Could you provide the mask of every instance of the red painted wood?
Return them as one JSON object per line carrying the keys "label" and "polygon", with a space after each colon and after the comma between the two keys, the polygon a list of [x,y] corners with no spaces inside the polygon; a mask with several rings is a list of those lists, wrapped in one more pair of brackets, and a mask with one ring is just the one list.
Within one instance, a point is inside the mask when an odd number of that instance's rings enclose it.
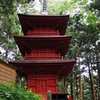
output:
{"label": "red painted wood", "polygon": [[68,100],[72,100],[72,96],[68,96]]}
{"label": "red painted wood", "polygon": [[49,91],[49,90],[53,93],[57,93],[58,91],[58,86],[57,88],[58,80],[57,76],[53,75],[55,76],[51,75],[29,75],[28,80],[28,89],[30,90],[31,88],[32,92],[36,93],[41,94],[46,98],[47,98],[47,91]]}
{"label": "red painted wood", "polygon": [[47,28],[38,28],[37,30],[37,28],[33,30],[28,32],[27,34],[30,35],[60,35],[59,30],[55,30]]}
{"label": "red painted wood", "polygon": [[35,36],[31,35],[30,36],[28,35],[26,36],[14,36],[14,38],[19,48],[19,49],[23,56],[25,56],[26,51],[27,53],[31,53],[32,50],[36,50],[40,49],[43,50],[47,50],[47,49],[56,51],[56,52],[61,54],[59,55],[65,56],[65,55],[68,50],[69,45],[71,38],[71,36],[66,36],[62,35],[64,36],[56,35],[48,35],[50,36],[46,35],[48,36],[44,35],[36,35],[38,36],[34,35]]}
{"label": "red painted wood", "polygon": [[31,59],[40,58],[38,59],[43,58],[53,58],[53,59],[57,58],[61,58],[60,55],[60,53],[56,53],[55,51],[51,50],[47,50],[43,49],[45,50],[33,50],[30,54],[26,53],[24,57],[26,59]]}
{"label": "red painted wood", "polygon": [[24,35],[28,35],[26,34],[30,31],[28,30],[33,31],[36,27],[37,29],[42,27],[43,28],[55,29],[53,30],[58,29],[61,35],[64,35],[66,30],[67,25],[69,17],[69,15],[55,16],[49,16],[51,15],[47,16],[39,15],[33,15],[35,16],[31,15],[18,14],[19,19],[21,24],[22,30],[24,34]]}

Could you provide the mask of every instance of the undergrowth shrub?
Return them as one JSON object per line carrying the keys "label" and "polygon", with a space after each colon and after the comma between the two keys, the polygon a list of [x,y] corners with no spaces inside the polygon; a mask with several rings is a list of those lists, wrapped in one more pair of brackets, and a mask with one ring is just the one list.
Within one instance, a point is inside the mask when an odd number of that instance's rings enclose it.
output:
{"label": "undergrowth shrub", "polygon": [[21,88],[21,87],[17,85],[18,86],[13,86],[9,85],[9,86],[4,84],[0,84],[0,100],[43,100],[43,97],[40,95],[35,94],[30,91],[25,90],[27,89]]}

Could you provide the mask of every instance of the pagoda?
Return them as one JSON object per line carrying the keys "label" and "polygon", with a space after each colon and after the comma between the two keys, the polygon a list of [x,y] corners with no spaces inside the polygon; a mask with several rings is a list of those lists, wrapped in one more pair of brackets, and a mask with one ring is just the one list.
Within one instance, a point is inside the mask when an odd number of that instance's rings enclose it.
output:
{"label": "pagoda", "polygon": [[76,61],[74,60],[65,60],[64,57],[66,54],[68,50],[69,44],[71,40],[72,36],[66,36],[65,33],[69,17],[69,15],[56,16],[42,15],[30,15],[18,14],[24,36],[14,36],[14,38],[18,46],[20,51],[22,54],[24,58],[24,60],[20,60],[10,61],[9,63],[17,67],[17,73],[21,74],[23,76],[27,77],[27,85],[28,89],[31,89],[33,93],[41,94],[44,96],[45,100],[47,100],[47,92],[50,91],[51,91],[52,94],[60,92],[58,90],[58,80],[64,77],[68,76],[69,73],[71,73],[73,67]]}

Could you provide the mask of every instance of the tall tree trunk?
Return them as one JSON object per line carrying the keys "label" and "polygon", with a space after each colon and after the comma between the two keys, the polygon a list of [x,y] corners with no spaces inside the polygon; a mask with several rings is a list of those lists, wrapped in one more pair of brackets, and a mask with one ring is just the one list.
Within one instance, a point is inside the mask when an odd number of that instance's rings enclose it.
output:
{"label": "tall tree trunk", "polygon": [[74,93],[73,88],[73,74],[71,72],[71,92],[72,100],[74,100],[73,93]]}
{"label": "tall tree trunk", "polygon": [[79,79],[77,79],[76,82],[76,100],[79,100]]}
{"label": "tall tree trunk", "polygon": [[95,52],[96,56],[96,64],[98,72],[98,79],[97,77],[98,81],[97,94],[97,100],[99,100],[100,98],[100,66],[99,63],[100,63],[99,59],[100,61],[99,56],[100,56],[99,51],[98,53],[99,48],[96,48]]}
{"label": "tall tree trunk", "polygon": [[93,100],[96,100],[96,97],[94,85],[93,76],[91,68],[92,67],[91,64],[91,53],[89,51],[88,56],[87,62],[88,66],[89,74],[91,87],[93,98]]}
{"label": "tall tree trunk", "polygon": [[83,85],[82,84],[83,88],[83,100],[84,100],[85,96],[84,95],[84,91],[85,91],[84,87],[85,81],[84,83],[85,77],[84,75],[83,77],[83,81],[82,79]]}
{"label": "tall tree trunk", "polygon": [[82,84],[82,80],[81,71],[80,60],[80,56],[79,58],[79,67],[80,73],[80,77],[79,82],[80,80],[79,84],[80,82],[80,100],[83,100],[83,93]]}
{"label": "tall tree trunk", "polygon": [[82,79],[80,74],[80,100],[83,100],[83,92],[82,89],[83,91],[82,86]]}
{"label": "tall tree trunk", "polygon": [[76,88],[75,90],[76,87],[75,80],[76,82],[75,77],[74,75],[73,84],[73,100],[76,100]]}

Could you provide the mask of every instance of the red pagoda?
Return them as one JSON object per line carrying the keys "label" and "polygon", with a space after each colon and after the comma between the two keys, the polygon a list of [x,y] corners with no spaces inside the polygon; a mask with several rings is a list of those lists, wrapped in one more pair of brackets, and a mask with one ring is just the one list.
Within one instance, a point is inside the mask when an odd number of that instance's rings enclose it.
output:
{"label": "red pagoda", "polygon": [[22,54],[24,58],[24,60],[17,60],[9,62],[11,64],[17,67],[17,72],[26,77],[27,77],[28,86],[27,84],[28,89],[31,89],[34,93],[41,94],[44,96],[45,100],[47,100],[47,92],[50,90],[52,94],[57,94],[58,92],[58,80],[62,78],[67,76],[71,71],[75,63],[75,60],[65,60],[63,59],[65,55],[68,50],[69,45],[71,38],[71,36],[64,36],[65,32],[67,25],[67,24],[69,17],[68,15],[59,16],[39,15],[28,15],[18,14],[24,36],[14,36],[14,38],[18,46],[20,51]]}

